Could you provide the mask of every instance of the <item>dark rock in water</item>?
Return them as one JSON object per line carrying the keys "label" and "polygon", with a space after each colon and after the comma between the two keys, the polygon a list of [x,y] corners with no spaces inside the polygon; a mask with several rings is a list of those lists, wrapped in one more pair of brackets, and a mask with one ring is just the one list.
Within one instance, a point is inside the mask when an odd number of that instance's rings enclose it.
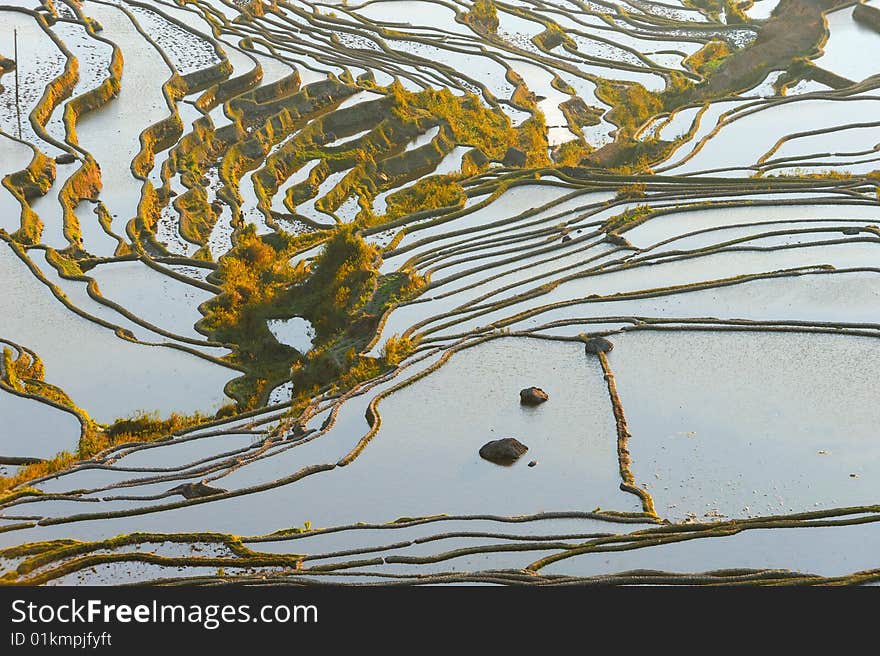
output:
{"label": "dark rock in water", "polygon": [[535,387],[531,387],[520,390],[520,401],[522,405],[535,406],[545,402],[549,399],[549,395],[542,389]]}
{"label": "dark rock in water", "polygon": [[225,493],[227,490],[220,488],[212,487],[201,482],[189,483],[180,485],[168,491],[172,494],[179,494],[188,499],[194,499],[212,496]]}
{"label": "dark rock in water", "polygon": [[845,235],[857,235],[860,233],[860,229],[856,227],[846,227],[842,229],[842,233]]}
{"label": "dark rock in water", "polygon": [[509,147],[503,159],[503,164],[508,167],[525,167],[527,159],[527,154],[523,151],[514,147]]}
{"label": "dark rock in water", "polygon": [[567,234],[563,235],[563,236],[561,241],[564,243],[569,242],[572,240],[571,236]]}
{"label": "dark rock in water", "polygon": [[613,343],[610,341],[602,337],[594,337],[585,341],[585,353],[597,355],[600,353],[605,353],[610,352],[613,348]]}
{"label": "dark rock in water", "polygon": [[539,461],[533,460],[528,463],[528,467],[533,467],[537,466],[538,462]]}
{"label": "dark rock in water", "polygon": [[77,159],[73,154],[69,153],[63,153],[55,157],[56,164],[65,165],[76,163]]}
{"label": "dark rock in water", "polygon": [[511,465],[528,451],[528,447],[517,440],[513,438],[504,438],[497,440],[491,441],[482,446],[479,453],[482,458],[499,465]]}

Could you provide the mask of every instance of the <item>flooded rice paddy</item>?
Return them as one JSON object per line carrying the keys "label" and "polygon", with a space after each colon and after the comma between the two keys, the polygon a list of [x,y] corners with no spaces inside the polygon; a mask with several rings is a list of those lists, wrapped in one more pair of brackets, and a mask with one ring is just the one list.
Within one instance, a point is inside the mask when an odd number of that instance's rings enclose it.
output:
{"label": "flooded rice paddy", "polygon": [[[202,0],[55,0],[0,8],[0,581],[55,585],[237,581],[250,583],[727,584],[876,583],[880,578],[880,412],[874,387],[880,365],[880,63],[880,8],[831,0],[763,0],[719,10],[705,3],[385,0],[341,3]],[[480,448],[509,437],[527,448],[497,465]],[[534,386],[547,393],[542,403],[521,403],[520,392]]]}

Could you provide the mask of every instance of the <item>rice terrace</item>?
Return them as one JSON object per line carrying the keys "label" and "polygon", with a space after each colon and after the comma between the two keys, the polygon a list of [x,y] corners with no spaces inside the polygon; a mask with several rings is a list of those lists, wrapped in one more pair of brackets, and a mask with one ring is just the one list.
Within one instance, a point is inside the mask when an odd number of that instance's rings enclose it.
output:
{"label": "rice terrace", "polygon": [[6,585],[171,584],[815,585],[880,583],[880,16],[878,0],[43,0],[0,0],[0,582]]}

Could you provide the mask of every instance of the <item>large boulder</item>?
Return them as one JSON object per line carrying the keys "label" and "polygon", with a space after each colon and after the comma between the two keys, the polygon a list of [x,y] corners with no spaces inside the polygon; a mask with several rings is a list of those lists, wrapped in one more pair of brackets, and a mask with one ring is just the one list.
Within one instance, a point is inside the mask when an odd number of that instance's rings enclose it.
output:
{"label": "large boulder", "polygon": [[600,337],[593,337],[585,341],[585,350],[587,354],[597,355],[600,353],[605,353],[610,352],[613,348],[613,343],[607,339]]}
{"label": "large boulder", "polygon": [[517,440],[513,438],[504,438],[497,440],[491,441],[482,446],[478,454],[484,459],[499,465],[510,465],[517,461],[522,455],[528,451],[528,447]]}
{"label": "large boulder", "polygon": [[520,391],[520,403],[523,405],[532,406],[536,406],[547,401],[549,399],[549,395],[543,390],[537,387],[528,387]]}

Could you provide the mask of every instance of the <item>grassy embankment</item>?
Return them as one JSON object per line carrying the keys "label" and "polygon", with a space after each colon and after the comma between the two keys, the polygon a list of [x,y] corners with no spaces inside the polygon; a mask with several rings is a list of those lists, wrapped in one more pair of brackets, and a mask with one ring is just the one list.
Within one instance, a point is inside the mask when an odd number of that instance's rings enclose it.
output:
{"label": "grassy embankment", "polygon": [[42,361],[33,353],[21,351],[16,358],[11,348],[4,347],[0,364],[0,388],[5,393],[12,393],[46,403],[76,416],[81,427],[76,451],[62,451],[51,458],[22,465],[12,476],[0,476],[0,503],[25,494],[39,494],[36,490],[25,487],[28,482],[62,471],[81,461],[87,460],[117,445],[135,442],[148,442],[167,437],[173,432],[208,421],[210,417],[200,414],[188,415],[172,414],[168,419],[160,419],[157,414],[139,413],[130,418],[120,419],[107,426],[99,425],[60,388],[45,381]]}
{"label": "grassy embankment", "polygon": [[[238,402],[240,410],[252,408],[264,402],[272,388],[292,377],[300,402],[329,385],[343,390],[372,377],[396,363],[411,345],[393,339],[384,358],[370,358],[359,355],[373,336],[383,313],[389,306],[415,294],[424,283],[418,276],[399,273],[380,275],[378,269],[381,260],[378,250],[366,243],[358,234],[359,229],[399,219],[417,211],[462,205],[466,197],[458,175],[427,176],[415,184],[388,197],[384,216],[361,211],[356,222],[296,238],[276,233],[259,237],[251,226],[238,231],[234,248],[219,260],[219,268],[210,277],[224,292],[204,305],[199,329],[213,339],[238,345],[231,360],[247,372],[226,389]],[[473,95],[458,97],[447,90],[413,93],[396,84],[388,90],[391,98],[386,118],[400,123],[428,118],[443,125],[455,144],[466,144],[483,153],[486,159],[500,160],[511,146],[524,150],[528,163],[546,163],[547,144],[543,124],[539,116],[514,129],[501,110],[487,108]],[[314,348],[306,355],[277,342],[266,326],[266,321],[296,316],[310,320],[315,330]],[[289,265],[293,254],[324,238],[323,252],[310,264]],[[291,154],[292,159],[306,161],[322,151]],[[371,152],[344,155],[355,160],[371,160]],[[359,190],[373,196],[377,188]]]}
{"label": "grassy embankment", "polygon": [[[457,175],[429,176],[387,198],[387,211],[382,217],[363,212],[356,223],[297,237],[275,233],[258,237],[252,226],[238,229],[234,247],[221,259],[211,278],[223,291],[202,306],[204,317],[198,328],[216,340],[237,345],[231,360],[246,371],[245,375],[231,383],[227,390],[237,401],[239,412],[264,403],[271,388],[292,377],[297,393],[297,406],[302,407],[319,389],[345,390],[392,367],[414,347],[407,340],[392,338],[379,359],[359,355],[374,335],[382,315],[392,305],[417,293],[424,282],[418,275],[399,273],[379,275],[380,258],[379,252],[357,234],[361,228],[407,217],[412,212],[463,205],[466,196]],[[475,95],[457,97],[447,90],[412,93],[396,85],[387,90],[391,100],[388,118],[400,122],[429,119],[444,126],[451,143],[471,146],[476,154],[466,160],[484,167],[489,160],[501,160],[510,147],[522,149],[530,166],[547,164],[547,145],[543,120],[539,113],[515,129],[501,110],[486,108]],[[154,441],[213,418],[201,415],[173,415],[165,420],[147,412],[104,426],[97,425],[67,397],[57,402],[75,411],[84,426],[76,452],[62,452],[53,458],[19,468],[14,476],[0,479],[0,490],[15,495],[36,493],[25,486],[28,481],[56,473],[123,443]],[[294,316],[306,317],[317,331],[313,349],[305,355],[277,342],[266,326],[267,320]],[[290,266],[290,258],[305,247],[324,239],[323,253],[308,265]],[[71,197],[89,196],[99,184],[84,184],[88,189],[71,189]],[[32,393],[40,376],[27,376]]]}
{"label": "grassy embankment", "polygon": [[607,117],[619,128],[615,141],[587,156],[582,163],[622,172],[649,171],[650,163],[661,158],[671,144],[651,139],[640,141],[634,138],[636,131],[651,117],[685,106],[699,104],[730,96],[756,86],[773,70],[784,69],[817,52],[827,37],[824,13],[842,4],[844,0],[781,0],[773,16],[761,25],[757,38],[747,47],[734,51],[720,41],[711,41],[684,62],[690,69],[703,77],[703,81],[695,83],[680,74],[673,74],[666,89],[660,92],[650,92],[637,82],[601,81],[597,87],[597,97],[614,107]]}

